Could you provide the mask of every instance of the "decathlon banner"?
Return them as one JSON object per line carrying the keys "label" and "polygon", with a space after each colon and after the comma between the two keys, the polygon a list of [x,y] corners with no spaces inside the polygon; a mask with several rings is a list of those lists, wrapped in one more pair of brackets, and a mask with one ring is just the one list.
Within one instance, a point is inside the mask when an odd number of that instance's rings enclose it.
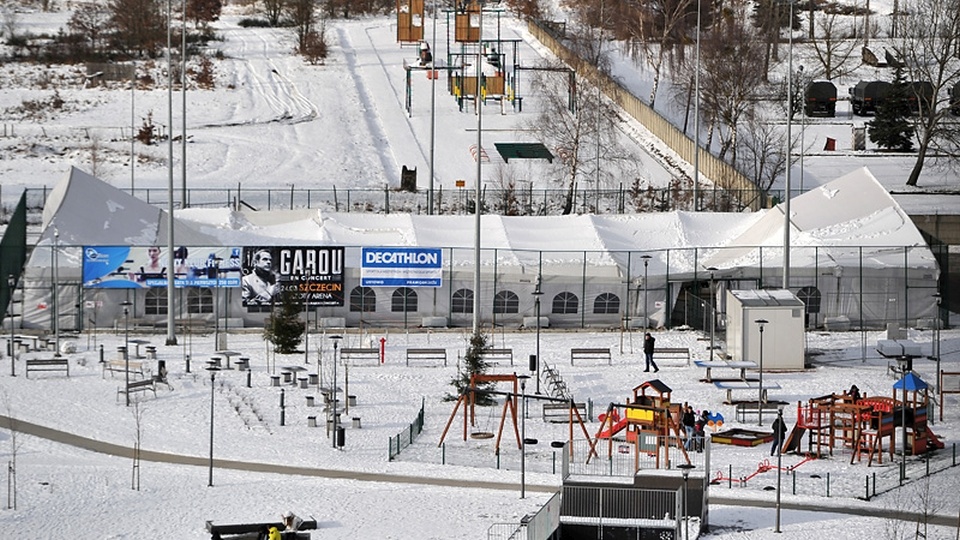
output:
{"label": "decathlon banner", "polygon": [[371,286],[440,287],[442,282],[442,257],[440,249],[430,248],[411,248],[396,247],[392,248],[362,248],[361,286]]}

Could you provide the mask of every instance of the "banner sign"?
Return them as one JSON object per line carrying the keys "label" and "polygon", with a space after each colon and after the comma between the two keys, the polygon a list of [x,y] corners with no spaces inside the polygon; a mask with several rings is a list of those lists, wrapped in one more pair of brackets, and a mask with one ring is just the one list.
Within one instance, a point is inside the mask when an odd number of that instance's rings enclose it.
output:
{"label": "banner sign", "polygon": [[270,311],[272,303],[279,302],[283,291],[295,292],[297,302],[307,302],[309,306],[344,306],[344,247],[323,247],[295,246],[287,247],[263,246],[243,248],[241,268],[243,275],[241,282],[242,304],[251,312]]}
{"label": "banner sign", "polygon": [[[141,247],[109,246],[86,246],[83,251],[82,279],[84,288],[135,288],[166,287],[168,274],[166,266],[168,261],[168,250],[159,246]],[[240,285],[241,270],[240,247],[209,247],[193,248],[179,247],[174,252],[174,287],[236,287]]]}
{"label": "banner sign", "polygon": [[362,248],[361,286],[440,287],[442,282],[442,257],[441,250],[437,248],[415,248],[394,247],[390,248]]}

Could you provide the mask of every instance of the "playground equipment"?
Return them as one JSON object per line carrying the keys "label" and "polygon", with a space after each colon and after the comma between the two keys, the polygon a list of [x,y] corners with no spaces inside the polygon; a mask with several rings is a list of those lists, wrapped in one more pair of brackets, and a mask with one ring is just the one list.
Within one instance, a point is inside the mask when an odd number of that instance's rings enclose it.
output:
{"label": "playground equipment", "polygon": [[[506,397],[503,406],[495,442],[495,451],[499,454],[503,428],[509,411],[510,418],[515,435],[518,449],[523,448],[517,423],[517,403],[519,396],[517,391],[519,380],[518,375],[514,374],[495,374],[491,375],[475,374],[470,377],[470,387],[461,393],[441,436],[438,446],[442,445],[456,415],[461,406],[463,407],[463,440],[467,441],[468,431],[468,426],[476,426],[475,404],[476,404],[477,385],[488,382],[509,382],[513,384],[512,392],[506,392],[483,390],[483,394],[500,395]],[[526,399],[531,399],[569,404],[569,439],[571,444],[574,438],[574,423],[576,422],[593,449],[594,445],[586,428],[578,408],[572,399],[568,400],[536,395],[525,395]],[[492,438],[492,434],[484,432],[475,432],[470,435],[476,439]],[[570,444],[571,451],[574,445]]]}
{"label": "playground equipment", "polygon": [[[680,406],[670,404],[670,395],[672,390],[659,380],[651,380],[643,383],[633,389],[632,399],[625,404],[610,403],[605,413],[600,416],[601,424],[596,434],[597,441],[605,438],[608,443],[608,456],[613,455],[613,437],[622,431],[626,431],[625,435],[626,441],[634,445],[635,467],[639,469],[639,452],[646,452],[654,456],[656,468],[669,468],[669,450],[672,445],[679,450],[688,464],[690,460],[684,447],[681,429],[678,421],[680,417]],[[591,452],[587,463],[595,453]]]}
{"label": "playground equipment", "polygon": [[424,0],[397,0],[396,4],[397,16],[397,41],[401,43],[415,43],[420,42],[423,38],[424,4]]}
{"label": "playground equipment", "polygon": [[[749,475],[738,478],[729,477],[724,475],[722,470],[718,470],[717,473],[710,483],[716,485],[722,482],[746,484],[751,479],[760,474],[773,470],[777,470],[779,468],[772,464],[768,459],[764,459],[758,465],[757,469]],[[779,467],[780,470],[787,472],[792,472],[804,464],[815,459],[815,456],[810,455],[806,455],[803,459],[794,465],[783,467]]]}

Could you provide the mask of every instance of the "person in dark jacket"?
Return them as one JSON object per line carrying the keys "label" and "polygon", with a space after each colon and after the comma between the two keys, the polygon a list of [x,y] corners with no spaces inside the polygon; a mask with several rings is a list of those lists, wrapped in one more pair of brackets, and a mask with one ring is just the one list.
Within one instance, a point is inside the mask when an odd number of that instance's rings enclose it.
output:
{"label": "person in dark jacket", "polygon": [[778,415],[777,419],[773,422],[773,434],[774,438],[770,453],[771,456],[776,455],[778,451],[781,447],[786,436],[787,427],[781,416]]}
{"label": "person in dark jacket", "polygon": [[646,333],[644,338],[643,349],[645,357],[646,366],[644,371],[649,372],[652,365],[654,372],[660,371],[653,358],[655,347],[655,339],[649,332]]}
{"label": "person in dark jacket", "polygon": [[686,436],[686,440],[683,448],[688,451],[693,450],[695,439],[696,416],[691,406],[685,404],[681,417],[681,422],[684,428]]}

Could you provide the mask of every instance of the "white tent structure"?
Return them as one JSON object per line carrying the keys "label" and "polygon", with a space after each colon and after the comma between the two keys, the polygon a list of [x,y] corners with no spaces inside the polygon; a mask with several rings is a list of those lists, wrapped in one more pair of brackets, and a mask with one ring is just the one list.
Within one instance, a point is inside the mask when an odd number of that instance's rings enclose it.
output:
{"label": "white tent structure", "polygon": [[[554,327],[619,326],[625,321],[649,320],[653,326],[701,325],[706,307],[722,304],[723,290],[780,287],[784,214],[779,207],[756,213],[697,213],[677,212],[631,215],[583,215],[536,217],[483,216],[481,223],[481,321],[514,326],[533,315],[535,282],[541,278],[542,313]],[[399,214],[333,213],[304,209],[260,212],[195,208],[178,210],[174,227],[175,245],[196,247],[293,246],[344,246],[345,255],[343,306],[317,308],[317,318],[340,318],[352,324],[420,325],[423,318],[446,320],[449,325],[469,325],[472,318],[474,217]],[[800,297],[821,300],[811,323],[840,314],[865,325],[881,325],[894,320],[904,324],[933,315],[939,270],[935,258],[908,217],[865,168],[792,199],[791,287]],[[51,329],[50,296],[56,274],[61,330],[116,324],[124,299],[133,301],[132,318],[164,324],[166,288],[143,290],[83,289],[81,271],[84,246],[166,246],[167,213],[76,169],[51,193],[44,212],[42,233],[24,271],[24,327]],[[443,261],[442,286],[401,291],[386,287],[360,288],[362,247],[396,247],[440,248]],[[245,312],[238,294],[217,294],[215,310],[209,291],[192,291],[176,301],[178,317],[213,318],[213,313],[259,326],[265,314]],[[371,300],[360,309],[350,301],[366,294]],[[208,301],[189,301],[189,295],[207,295]],[[55,250],[57,272],[52,272]]]}

